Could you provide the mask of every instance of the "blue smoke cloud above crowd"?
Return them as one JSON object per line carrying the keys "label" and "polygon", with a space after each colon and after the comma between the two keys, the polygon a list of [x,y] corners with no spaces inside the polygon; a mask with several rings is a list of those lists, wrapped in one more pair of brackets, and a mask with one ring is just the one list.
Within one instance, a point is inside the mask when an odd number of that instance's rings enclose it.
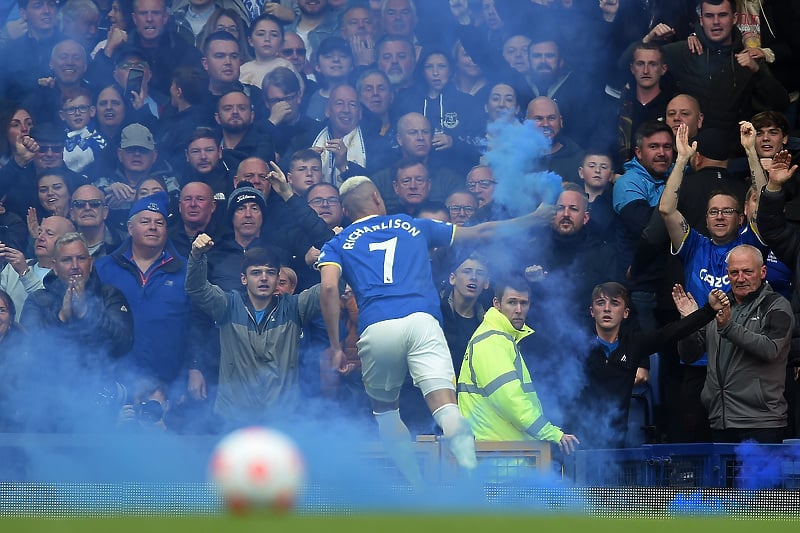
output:
{"label": "blue smoke cloud above crowd", "polygon": [[492,168],[497,184],[493,200],[508,209],[510,213],[516,216],[523,215],[536,209],[540,203],[554,204],[561,191],[562,178],[553,172],[543,170],[542,160],[550,152],[551,142],[531,121],[520,122],[499,120],[488,125],[488,150],[485,156],[488,165]]}

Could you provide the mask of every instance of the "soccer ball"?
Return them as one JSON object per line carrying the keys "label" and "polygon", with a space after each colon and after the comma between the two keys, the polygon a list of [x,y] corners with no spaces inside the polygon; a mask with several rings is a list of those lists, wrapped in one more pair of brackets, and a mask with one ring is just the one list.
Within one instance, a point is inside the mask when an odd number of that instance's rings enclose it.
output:
{"label": "soccer ball", "polygon": [[210,477],[219,490],[228,509],[238,512],[253,509],[268,509],[286,511],[293,507],[304,479],[304,466],[302,457],[295,443],[287,435],[272,429],[254,426],[237,430],[224,437],[215,448],[210,463]]}

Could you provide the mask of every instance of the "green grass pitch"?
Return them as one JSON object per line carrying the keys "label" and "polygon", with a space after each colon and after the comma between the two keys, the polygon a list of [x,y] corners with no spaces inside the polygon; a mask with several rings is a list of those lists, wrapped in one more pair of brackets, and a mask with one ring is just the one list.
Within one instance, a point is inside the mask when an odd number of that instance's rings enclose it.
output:
{"label": "green grass pitch", "polygon": [[134,517],[55,519],[0,519],[0,528],[11,533],[47,533],[196,533],[200,532],[229,533],[408,533],[437,532],[481,533],[504,532],[559,532],[642,533],[677,532],[728,533],[762,531],[773,533],[784,531],[798,531],[798,523],[778,520],[735,520],[725,517],[658,519],[647,518],[623,519],[550,515],[537,515],[489,513],[485,514],[438,515],[410,514],[380,514],[339,516],[287,515],[280,516],[270,515],[220,516],[185,518],[146,518]]}

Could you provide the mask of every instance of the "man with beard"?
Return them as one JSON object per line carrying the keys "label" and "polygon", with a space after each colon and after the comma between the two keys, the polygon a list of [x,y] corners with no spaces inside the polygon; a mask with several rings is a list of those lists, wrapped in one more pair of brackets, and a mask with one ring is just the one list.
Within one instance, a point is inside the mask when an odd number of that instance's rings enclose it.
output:
{"label": "man with beard", "polygon": [[635,158],[624,164],[624,174],[615,181],[613,192],[614,211],[619,215],[618,264],[618,279],[628,278],[632,301],[636,309],[640,323],[647,329],[656,329],[657,325],[653,316],[656,302],[656,292],[663,277],[668,256],[666,247],[660,254],[651,254],[648,263],[635,272],[629,270],[643,231],[647,226],[661,197],[667,175],[672,165],[674,156],[674,139],[672,129],[666,124],[656,121],[642,123],[635,135]]}
{"label": "man with beard", "polygon": [[[585,309],[585,303],[590,297],[594,285],[615,279],[615,251],[603,235],[598,233],[590,221],[588,198],[581,187],[572,183],[565,183],[556,203],[556,211],[549,227],[534,235],[525,250],[536,250],[523,259],[526,269],[526,276],[531,283],[531,295],[535,301],[552,303],[546,306],[532,306],[526,321],[535,325],[538,333],[527,342],[521,341],[525,354],[535,352],[537,361],[528,364],[541,371],[551,372],[562,363],[561,355],[573,348],[577,349],[574,331],[564,332],[563,317],[570,316],[575,321],[584,320],[588,329],[589,324]],[[548,364],[555,365],[545,370]],[[555,305],[559,312],[553,312]]]}
{"label": "man with beard", "polygon": [[412,42],[404,38],[387,36],[380,41],[377,48],[377,68],[386,75],[392,85],[392,89],[395,93],[399,90],[411,87],[414,83],[414,72],[416,64],[416,52]]}
{"label": "man with beard", "polygon": [[546,96],[555,101],[566,120],[567,133],[583,146],[590,140],[595,125],[597,113],[592,112],[591,107],[601,102],[602,88],[590,79],[582,77],[576,72],[567,68],[558,44],[554,39],[542,36],[533,40],[528,47],[530,67],[528,81],[535,97]]}
{"label": "man with beard", "polygon": [[238,167],[239,163],[249,157],[257,157],[267,161],[275,160],[275,149],[271,136],[264,127],[260,127],[254,124],[255,113],[250,99],[243,91],[235,90],[222,95],[217,104],[215,119],[222,131],[222,158],[226,166],[231,169]]}
{"label": "man with beard", "polygon": [[540,129],[551,142],[550,153],[545,159],[546,169],[555,172],[565,181],[579,182],[577,171],[583,162],[584,152],[578,144],[570,138],[562,133],[564,122],[560,112],[559,105],[551,98],[543,96],[532,99],[527,108],[526,119],[532,120],[535,126]]}
{"label": "man with beard", "polygon": [[233,182],[229,175],[229,169],[223,160],[219,137],[211,128],[196,128],[191,136],[185,152],[187,165],[183,177],[182,185],[195,180],[207,184],[214,190],[214,198],[219,201],[225,201],[233,189]]}

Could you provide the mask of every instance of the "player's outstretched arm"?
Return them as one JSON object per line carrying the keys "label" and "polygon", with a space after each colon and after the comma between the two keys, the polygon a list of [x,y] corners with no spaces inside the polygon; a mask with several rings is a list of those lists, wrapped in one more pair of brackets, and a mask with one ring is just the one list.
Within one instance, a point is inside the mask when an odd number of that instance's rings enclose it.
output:
{"label": "player's outstretched arm", "polygon": [[546,226],[552,221],[555,211],[555,207],[550,204],[541,203],[534,213],[507,220],[486,222],[473,226],[461,226],[457,227],[454,237],[454,242],[473,240],[488,240],[500,235],[505,234],[512,235],[518,232],[523,232],[537,226]]}

